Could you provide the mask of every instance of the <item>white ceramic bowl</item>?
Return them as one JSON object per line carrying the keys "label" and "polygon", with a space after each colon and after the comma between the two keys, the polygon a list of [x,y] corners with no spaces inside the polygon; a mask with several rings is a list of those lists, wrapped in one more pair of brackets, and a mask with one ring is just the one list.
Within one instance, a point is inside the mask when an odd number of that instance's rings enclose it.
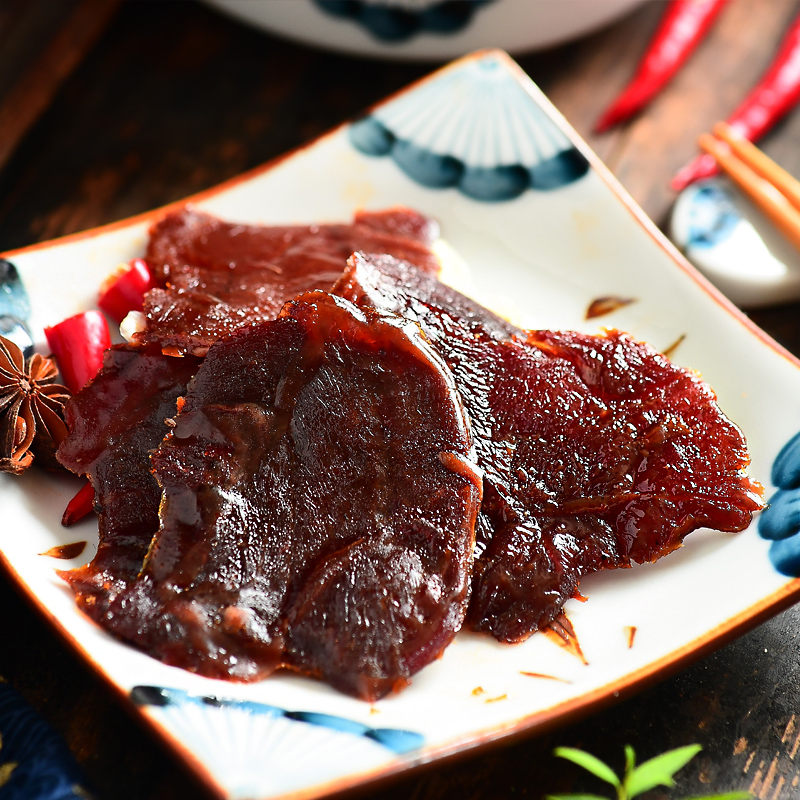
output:
{"label": "white ceramic bowl", "polygon": [[308,44],[365,56],[399,59],[449,59],[480,48],[500,48],[514,54],[555,45],[595,30],[619,17],[643,0],[461,0],[455,3],[436,0],[205,0],[210,4],[235,17],[274,33]]}

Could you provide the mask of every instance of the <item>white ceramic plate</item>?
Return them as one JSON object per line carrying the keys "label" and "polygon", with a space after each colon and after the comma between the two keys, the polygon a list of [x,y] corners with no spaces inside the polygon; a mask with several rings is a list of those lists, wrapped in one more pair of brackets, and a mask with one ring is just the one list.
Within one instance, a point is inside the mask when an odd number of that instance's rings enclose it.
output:
{"label": "white ceramic plate", "polygon": [[[597,330],[600,325],[621,328],[663,350],[677,342],[673,360],[700,373],[717,391],[722,408],[746,431],[752,454],[752,475],[769,487],[771,465],[784,444],[800,429],[800,404],[785,399],[800,396],[799,364],[747,321],[678,256],[521,71],[501,52],[483,52],[459,61],[382,104],[357,124],[344,126],[289,156],[191,199],[199,208],[233,221],[268,223],[347,220],[355,209],[407,204],[439,219],[444,236],[471,266],[476,297],[527,327]],[[80,559],[65,563],[38,554],[56,545],[97,538],[94,521],[64,530],[58,520],[75,484],[31,471],[20,478],[0,476],[0,552],[8,572],[104,678],[125,696],[221,798],[313,797],[362,783],[573,714],[705,652],[800,597],[800,582],[777,573],[770,560],[770,547],[754,526],[736,536],[700,530],[689,537],[684,548],[655,564],[591,576],[581,584],[588,603],[566,603],[588,665],[541,634],[518,646],[504,646],[483,635],[460,634],[439,661],[419,672],[408,690],[371,705],[343,696],[317,682],[287,675],[248,685],[212,681],[162,664],[114,640],[81,615],[53,569],[79,565],[93,556],[91,545]],[[34,337],[43,345],[42,328],[93,304],[98,284],[118,262],[143,253],[148,226],[162,210],[110,226],[4,255],[18,266],[32,300]],[[598,319],[586,320],[588,304],[603,295],[633,298],[634,302]]]}

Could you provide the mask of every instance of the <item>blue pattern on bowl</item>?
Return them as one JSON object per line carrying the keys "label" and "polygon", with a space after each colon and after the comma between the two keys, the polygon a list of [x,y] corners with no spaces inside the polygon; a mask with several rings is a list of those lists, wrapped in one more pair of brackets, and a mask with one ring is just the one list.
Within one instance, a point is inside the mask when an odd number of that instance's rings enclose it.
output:
{"label": "blue pattern on bowl", "polygon": [[56,731],[39,716],[9,684],[0,682],[0,796],[5,800],[76,800],[90,796],[84,788],[84,778],[72,754]]}
{"label": "blue pattern on bowl", "polygon": [[693,191],[689,208],[689,235],[685,247],[711,248],[729,238],[742,218],[732,200],[731,196],[716,183],[705,183],[696,185]]}
{"label": "blue pattern on bowl", "polygon": [[510,201],[528,190],[549,191],[568,185],[584,176],[589,170],[589,162],[530,96],[493,54],[469,62],[410,93],[383,105],[370,115],[354,122],[349,128],[350,141],[357,150],[372,157],[390,156],[405,174],[419,184],[432,189],[456,188],[467,197],[484,202]]}
{"label": "blue pattern on bowl", "polygon": [[0,259],[0,335],[12,341],[22,349],[27,358],[33,353],[31,334],[27,322],[31,312],[29,298],[15,266],[10,262],[4,259]]}
{"label": "blue pattern on bowl", "polygon": [[776,458],[772,470],[772,482],[778,487],[778,491],[770,498],[769,505],[760,516],[758,526],[759,533],[763,538],[771,541],[769,555],[771,562],[777,571],[789,577],[800,577],[800,432],[784,446]]}
{"label": "blue pattern on bowl", "polygon": [[155,686],[136,686],[131,691],[131,698],[135,704],[165,707],[191,704],[222,709],[230,708],[256,715],[276,718],[280,717],[303,724],[308,724],[322,727],[348,735],[362,736],[378,743],[394,753],[401,755],[417,749],[424,744],[424,738],[418,733],[412,731],[393,729],[375,729],[354,720],[332,715],[315,712],[291,711],[274,706],[254,702],[220,698],[213,696],[196,696],[182,690]]}
{"label": "blue pattern on bowl", "polygon": [[441,2],[430,2],[417,9],[402,7],[388,3],[368,2],[361,0],[313,0],[318,7],[331,15],[350,20],[360,25],[379,40],[387,42],[404,42],[420,33],[427,32],[442,35],[457,33],[465,28],[470,22],[475,12],[482,6],[488,4],[492,0],[445,0]]}

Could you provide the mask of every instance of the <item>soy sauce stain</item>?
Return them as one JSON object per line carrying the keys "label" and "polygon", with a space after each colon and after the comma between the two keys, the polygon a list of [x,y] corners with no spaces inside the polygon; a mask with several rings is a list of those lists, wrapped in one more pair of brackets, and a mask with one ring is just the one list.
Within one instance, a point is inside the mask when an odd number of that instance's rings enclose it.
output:
{"label": "soy sauce stain", "polygon": [[568,684],[572,684],[572,681],[552,675],[540,673],[525,671],[520,671],[520,674],[527,677],[538,678],[552,680]]}
{"label": "soy sauce stain", "polygon": [[676,341],[665,349],[662,353],[666,357],[671,357],[677,349],[681,343],[685,340],[687,334],[681,334]]}
{"label": "soy sauce stain", "polygon": [[541,630],[547,638],[564,648],[571,654],[580,659],[585,666],[589,664],[583,653],[571,622],[568,619],[563,613],[558,616],[548,625]]}
{"label": "soy sauce stain", "polygon": [[87,541],[78,541],[72,543],[53,547],[39,554],[39,555],[66,560],[75,558],[82,554],[85,549]]}
{"label": "soy sauce stain", "polygon": [[487,698],[484,702],[488,704],[490,703],[494,703],[500,701],[506,700],[508,696],[507,694],[502,694],[502,695],[495,697],[491,698]]}
{"label": "soy sauce stain", "polygon": [[472,695],[475,696],[479,696],[485,694],[485,690],[480,686],[477,686],[476,688],[472,690]]}
{"label": "soy sauce stain", "polygon": [[637,630],[637,626],[625,626],[625,630],[627,634],[628,646],[630,650],[633,646],[635,637]]}
{"label": "soy sauce stain", "polygon": [[608,314],[634,302],[634,298],[626,298],[615,296],[606,296],[595,299],[591,302],[587,310],[586,315],[587,320]]}

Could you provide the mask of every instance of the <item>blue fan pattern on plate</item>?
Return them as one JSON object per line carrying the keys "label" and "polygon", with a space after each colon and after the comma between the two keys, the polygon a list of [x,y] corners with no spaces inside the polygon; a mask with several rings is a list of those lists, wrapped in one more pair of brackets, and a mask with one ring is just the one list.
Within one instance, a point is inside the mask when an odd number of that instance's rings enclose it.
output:
{"label": "blue fan pattern on plate", "polygon": [[513,200],[529,189],[547,191],[565,186],[584,176],[589,170],[589,162],[494,55],[488,55],[453,70],[409,93],[379,107],[374,113],[355,122],[349,128],[350,141],[362,153],[375,157],[390,156],[405,174],[421,185],[436,189],[454,187],[472,199],[489,202]]}
{"label": "blue fan pattern on plate", "polygon": [[314,772],[315,782],[325,782],[358,770],[381,766],[422,746],[423,736],[408,730],[372,728],[357,721],[323,713],[292,711],[263,703],[194,695],[178,689],[152,686],[136,686],[131,692],[132,701],[140,706],[148,706],[181,741],[189,742],[206,766],[232,788],[232,797],[247,797],[277,794],[307,785],[308,777],[298,765],[304,764]]}
{"label": "blue fan pattern on plate", "polygon": [[422,735],[411,731],[395,729],[376,729],[346,718],[314,712],[292,711],[261,703],[223,699],[212,696],[195,696],[181,690],[149,686],[136,686],[131,693],[132,699],[138,705],[149,705],[164,706],[186,704],[186,703],[221,709],[232,708],[267,717],[280,717],[345,733],[365,737],[378,743],[397,754],[404,754],[421,747],[424,742]]}
{"label": "blue fan pattern on plate", "polygon": [[769,505],[762,513],[759,519],[758,530],[762,537],[771,541],[769,556],[772,563],[779,573],[792,577],[800,577],[800,433],[798,433],[782,448],[773,465],[771,480],[779,489],[770,499]]}
{"label": "blue fan pattern on plate", "polygon": [[15,266],[10,262],[4,259],[0,259],[0,334],[18,345],[23,351],[27,357],[32,354],[32,343],[30,331],[27,323],[31,310],[29,298]]}
{"label": "blue fan pattern on plate", "polygon": [[457,33],[468,25],[476,11],[492,0],[446,0],[442,2],[408,2],[400,3],[389,0],[366,2],[362,0],[313,0],[318,7],[329,14],[355,22],[364,28],[377,39],[388,42],[404,42],[418,34],[426,32],[441,35]]}

